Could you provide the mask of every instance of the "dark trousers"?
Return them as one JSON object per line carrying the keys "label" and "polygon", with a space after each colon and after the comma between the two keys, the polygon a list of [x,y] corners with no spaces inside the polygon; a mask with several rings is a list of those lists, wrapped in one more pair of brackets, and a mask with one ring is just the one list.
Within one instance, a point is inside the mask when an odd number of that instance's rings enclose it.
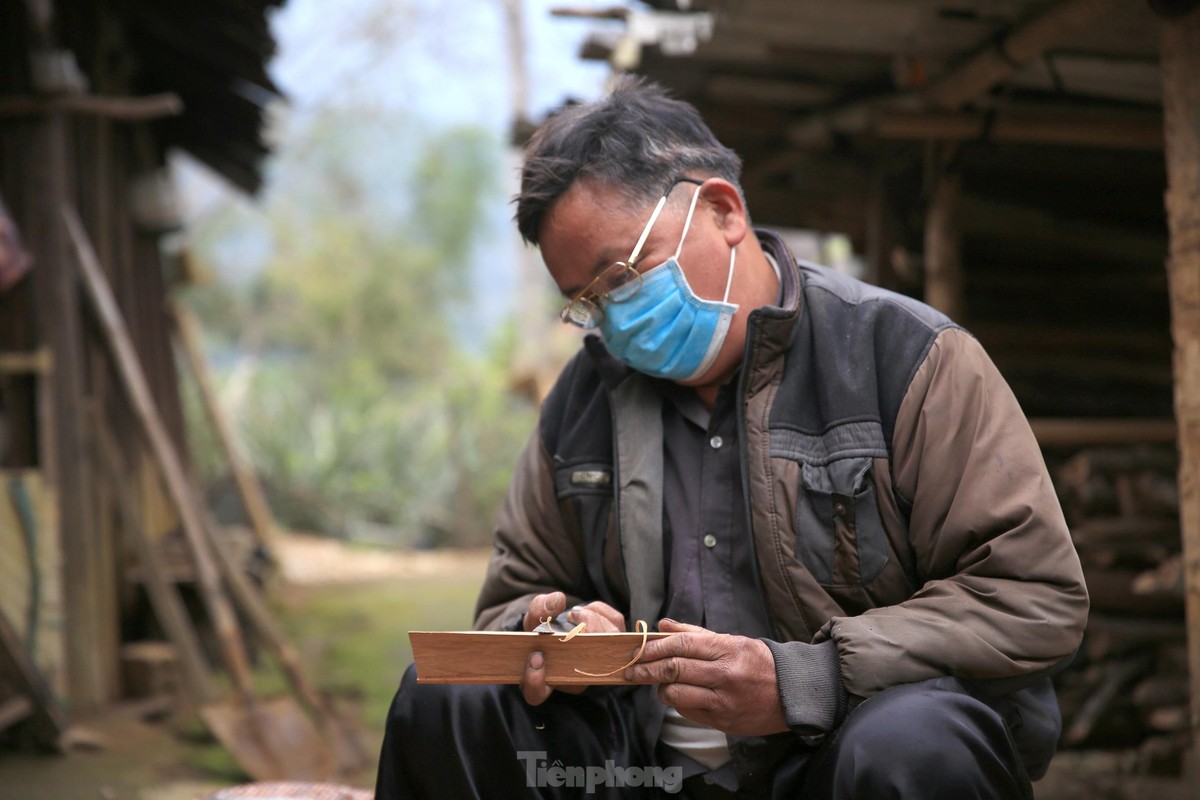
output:
{"label": "dark trousers", "polygon": [[680,797],[696,800],[731,797],[818,800],[883,800],[917,798],[924,800],[1019,800],[1032,797],[1030,782],[1004,711],[972,696],[954,679],[947,678],[895,687],[863,702],[851,712],[835,735],[819,746],[808,747],[800,740],[773,766],[768,790],[731,793],[696,776],[684,779],[680,767],[665,767],[646,737],[647,699],[655,703],[652,690],[602,691],[576,696],[556,692],[542,707],[528,706],[515,686],[419,686],[410,667],[391,706],[378,770],[376,800],[408,798],[601,798]]}

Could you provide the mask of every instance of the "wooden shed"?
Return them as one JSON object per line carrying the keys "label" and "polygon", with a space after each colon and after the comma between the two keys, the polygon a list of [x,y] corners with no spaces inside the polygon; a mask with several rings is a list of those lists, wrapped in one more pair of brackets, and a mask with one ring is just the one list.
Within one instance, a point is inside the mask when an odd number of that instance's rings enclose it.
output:
{"label": "wooden shed", "polygon": [[[134,571],[132,531],[164,548],[178,523],[104,336],[104,325],[80,278],[79,261],[90,253],[101,267],[167,435],[186,463],[183,417],[166,299],[180,271],[161,243],[180,223],[165,170],[169,151],[181,148],[248,193],[258,188],[264,106],[279,95],[264,68],[274,48],[265,13],[281,0],[227,0],[166,4],[145,0],[0,0],[0,620],[11,636],[0,638],[0,731],[19,720],[30,695],[84,715],[122,697],[121,648],[137,633],[134,615],[144,578]],[[72,239],[69,221],[83,221]]]}
{"label": "wooden shed", "polygon": [[1185,754],[1200,746],[1200,704],[1188,711],[1187,693],[1200,698],[1200,211],[1200,2],[1186,0],[656,0],[639,10],[557,8],[558,15],[596,19],[581,56],[650,77],[697,107],[719,138],[745,158],[744,188],[753,219],[759,224],[846,234],[862,258],[865,279],[929,301],[978,336],[1010,382],[1043,444],[1087,570],[1094,608],[1084,649],[1061,685],[1068,747],[1117,748],[1128,754],[1127,771],[1178,774]]}

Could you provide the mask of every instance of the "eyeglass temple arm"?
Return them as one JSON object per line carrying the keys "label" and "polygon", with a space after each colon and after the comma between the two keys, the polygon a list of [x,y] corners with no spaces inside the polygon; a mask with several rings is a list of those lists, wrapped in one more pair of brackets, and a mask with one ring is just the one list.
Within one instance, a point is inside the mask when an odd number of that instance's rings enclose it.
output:
{"label": "eyeglass temple arm", "polygon": [[663,195],[658,202],[650,218],[632,252],[629,259],[629,264],[635,264],[638,256],[648,237],[656,221],[667,201],[668,195]]}

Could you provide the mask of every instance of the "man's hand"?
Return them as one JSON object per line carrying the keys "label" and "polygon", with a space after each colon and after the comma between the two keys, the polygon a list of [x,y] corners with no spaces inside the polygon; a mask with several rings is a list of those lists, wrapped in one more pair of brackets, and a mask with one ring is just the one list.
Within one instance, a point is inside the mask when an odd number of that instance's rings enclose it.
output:
{"label": "man's hand", "polygon": [[745,735],[764,735],[788,730],[778,692],[773,656],[765,643],[746,637],[714,633],[704,628],[663,619],[658,630],[677,634],[648,641],[638,663],[626,669],[626,680],[659,684],[658,695],[661,702],[675,708],[682,716],[730,734]]}
{"label": "man's hand", "polygon": [[[622,614],[603,602],[594,601],[585,605],[573,607],[567,614],[567,620],[573,624],[586,623],[586,632],[619,632],[625,630],[625,621]],[[549,698],[554,689],[545,684],[544,654],[536,650],[530,654],[520,685],[525,701],[532,705],[539,705]],[[562,613],[566,606],[566,597],[561,591],[536,596],[532,599],[523,621],[524,630],[530,632],[548,617],[555,618]],[[581,693],[586,686],[568,686],[560,689],[570,693]]]}

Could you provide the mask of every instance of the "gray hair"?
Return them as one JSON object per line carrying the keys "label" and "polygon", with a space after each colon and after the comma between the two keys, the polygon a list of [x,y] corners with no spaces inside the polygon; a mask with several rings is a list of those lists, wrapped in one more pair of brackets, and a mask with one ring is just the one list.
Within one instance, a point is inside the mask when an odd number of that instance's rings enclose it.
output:
{"label": "gray hair", "polygon": [[691,104],[669,97],[662,88],[637,76],[625,75],[618,78],[609,92],[596,102],[567,107],[545,122],[534,134],[527,147],[521,177],[521,191],[515,196],[517,228],[525,241],[536,246],[542,220],[549,209],[577,180],[592,180],[617,188],[632,202],[651,202],[661,196],[675,178],[686,175],[723,178],[740,189],[741,158],[718,141]]}

